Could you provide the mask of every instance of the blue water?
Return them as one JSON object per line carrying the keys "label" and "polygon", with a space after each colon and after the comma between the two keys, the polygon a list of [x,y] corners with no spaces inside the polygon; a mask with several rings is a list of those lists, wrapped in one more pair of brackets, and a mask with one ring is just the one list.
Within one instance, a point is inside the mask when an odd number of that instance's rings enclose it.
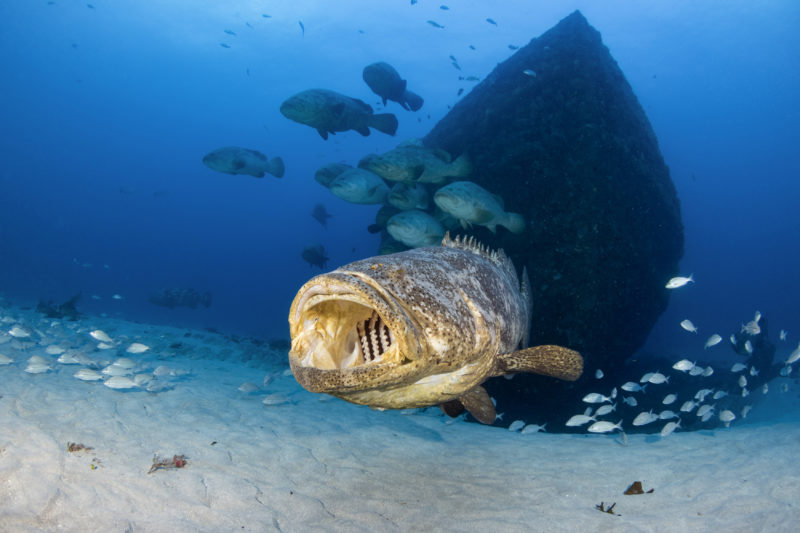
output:
{"label": "blue water", "polygon": [[[424,136],[471,85],[457,76],[486,76],[498,62],[573,11],[580,9],[616,58],[653,125],[680,197],[686,238],[683,274],[693,272],[698,283],[673,293],[670,307],[650,335],[645,351],[665,356],[696,348],[714,331],[726,336],[758,309],[769,318],[774,341],[780,328],[790,331],[786,350],[800,339],[800,181],[800,158],[795,147],[800,136],[800,4],[791,0],[756,3],[744,1],[564,2],[448,2],[449,10],[440,9],[441,2],[404,0],[329,2],[103,1],[33,1],[0,3],[2,65],[0,88],[0,292],[12,301],[32,305],[40,298],[62,301],[81,291],[80,311],[148,322],[200,327],[265,338],[287,337],[287,309],[298,287],[316,272],[299,256],[306,244],[323,243],[332,267],[376,253],[379,239],[366,231],[378,207],[352,205],[336,198],[312,179],[316,168],[331,161],[357,162],[366,153],[387,151],[404,138]],[[389,61],[426,101],[420,112],[410,114],[391,102],[387,108],[401,120],[397,135],[340,133],[325,142],[313,129],[287,120],[278,111],[281,102],[296,92],[313,87],[333,89],[381,107],[361,78],[362,67],[376,61]],[[283,179],[224,175],[203,166],[201,156],[226,144],[242,146],[285,159],[287,170]],[[214,293],[210,308],[169,310],[148,304],[147,295],[166,287],[190,287]],[[326,230],[309,215],[319,201],[333,214]],[[697,338],[677,326],[688,317],[701,329]],[[450,54],[456,56],[464,71],[452,68]]]}

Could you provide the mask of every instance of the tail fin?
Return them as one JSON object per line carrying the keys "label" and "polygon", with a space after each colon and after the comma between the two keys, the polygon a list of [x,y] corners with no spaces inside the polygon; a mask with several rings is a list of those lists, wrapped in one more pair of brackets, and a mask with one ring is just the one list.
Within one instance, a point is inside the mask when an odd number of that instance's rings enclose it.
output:
{"label": "tail fin", "polygon": [[412,91],[406,90],[403,94],[403,99],[410,109],[411,111],[415,111],[419,110],[422,106],[424,102],[423,98]]}
{"label": "tail fin", "polygon": [[394,136],[398,126],[398,120],[394,114],[375,114],[370,116],[369,126],[374,128],[383,133]]}
{"label": "tail fin", "polygon": [[521,214],[514,213],[506,213],[506,217],[504,221],[501,225],[505,226],[510,231],[513,233],[518,234],[523,232],[525,228],[525,221]]}
{"label": "tail fin", "polygon": [[266,171],[278,178],[280,178],[284,175],[285,171],[285,166],[281,157],[275,157],[269,161],[267,166]]}

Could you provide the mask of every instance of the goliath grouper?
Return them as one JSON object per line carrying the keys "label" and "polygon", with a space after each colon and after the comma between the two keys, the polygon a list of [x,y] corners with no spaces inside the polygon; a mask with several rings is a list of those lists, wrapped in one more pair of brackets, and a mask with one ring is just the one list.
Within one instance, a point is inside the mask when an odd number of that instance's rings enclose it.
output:
{"label": "goliath grouper", "polygon": [[281,104],[280,111],[284,116],[296,122],[315,128],[323,139],[327,140],[329,133],[354,130],[364,136],[370,135],[370,127],[387,134],[394,135],[398,126],[397,118],[392,114],[374,114],[372,107],[360,100],[343,95],[333,91],[321,89],[310,89],[292,96]]}
{"label": "goliath grouper", "polygon": [[582,374],[583,360],[579,353],[566,348],[548,345],[526,348],[532,303],[525,271],[521,284],[512,263],[502,251],[493,252],[471,240],[452,240],[446,234],[441,246],[422,248],[357,261],[315,277],[300,288],[291,306],[289,318],[292,343],[288,358],[296,380],[309,391],[330,394],[351,402],[378,408],[412,408],[439,404],[445,412],[453,416],[465,408],[479,421],[491,425],[496,417],[494,404],[481,384],[488,378],[509,373],[528,372],[573,381]]}

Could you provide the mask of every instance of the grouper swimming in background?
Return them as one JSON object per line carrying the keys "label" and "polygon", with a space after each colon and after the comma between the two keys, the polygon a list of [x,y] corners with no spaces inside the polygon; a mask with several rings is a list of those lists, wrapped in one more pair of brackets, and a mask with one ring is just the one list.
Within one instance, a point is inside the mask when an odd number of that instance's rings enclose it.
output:
{"label": "grouper swimming in background", "polygon": [[311,89],[299,93],[289,98],[281,104],[280,111],[284,116],[296,122],[308,125],[316,129],[322,138],[327,140],[329,133],[354,130],[364,136],[370,135],[370,127],[387,134],[394,135],[398,126],[397,118],[392,114],[374,114],[372,107],[360,100],[343,95],[333,91],[322,89]]}
{"label": "grouper swimming in background", "polygon": [[394,101],[400,104],[406,110],[416,111],[422,107],[424,101],[422,97],[407,89],[407,81],[401,78],[397,71],[390,64],[383,62],[379,62],[368,65],[363,69],[362,76],[364,80],[373,92],[382,98],[383,105],[386,106],[388,100]]}
{"label": "grouper swimming in background", "polygon": [[288,360],[296,380],[308,391],[326,393],[357,404],[394,409],[439,405],[452,417],[465,408],[479,421],[490,425],[496,419],[495,406],[481,384],[490,377],[519,372],[527,372],[575,381],[582,374],[583,360],[579,353],[563,347],[549,345],[526,348],[532,303],[525,271],[521,284],[513,265],[502,251],[493,252],[471,240],[450,239],[446,234],[441,246],[422,248],[357,261],[315,277],[301,287],[291,306],[289,319],[292,342]]}
{"label": "grouper swimming in background", "polygon": [[256,177],[264,177],[266,172],[278,178],[283,177],[285,170],[283,160],[279,157],[269,159],[259,151],[235,146],[217,148],[204,156],[202,162],[209,168],[215,171],[234,175],[239,174],[250,175]]}

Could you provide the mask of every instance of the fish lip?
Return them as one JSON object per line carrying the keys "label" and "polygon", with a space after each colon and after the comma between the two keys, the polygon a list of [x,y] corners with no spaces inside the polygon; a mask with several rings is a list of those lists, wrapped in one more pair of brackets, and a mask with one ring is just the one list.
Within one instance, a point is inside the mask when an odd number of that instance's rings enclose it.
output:
{"label": "fish lip", "polygon": [[[403,381],[418,365],[409,364],[421,358],[422,347],[416,333],[417,329],[406,312],[401,302],[377,282],[365,274],[358,272],[336,271],[311,278],[299,291],[290,309],[290,319],[292,346],[289,352],[289,362],[296,379],[307,389],[317,393],[344,390],[360,390]],[[317,334],[303,329],[314,315],[314,308],[328,302],[350,302],[376,312],[391,332],[393,347],[385,352],[390,354],[387,361],[358,362],[354,365],[337,368],[318,368],[309,347],[320,338]]]}

